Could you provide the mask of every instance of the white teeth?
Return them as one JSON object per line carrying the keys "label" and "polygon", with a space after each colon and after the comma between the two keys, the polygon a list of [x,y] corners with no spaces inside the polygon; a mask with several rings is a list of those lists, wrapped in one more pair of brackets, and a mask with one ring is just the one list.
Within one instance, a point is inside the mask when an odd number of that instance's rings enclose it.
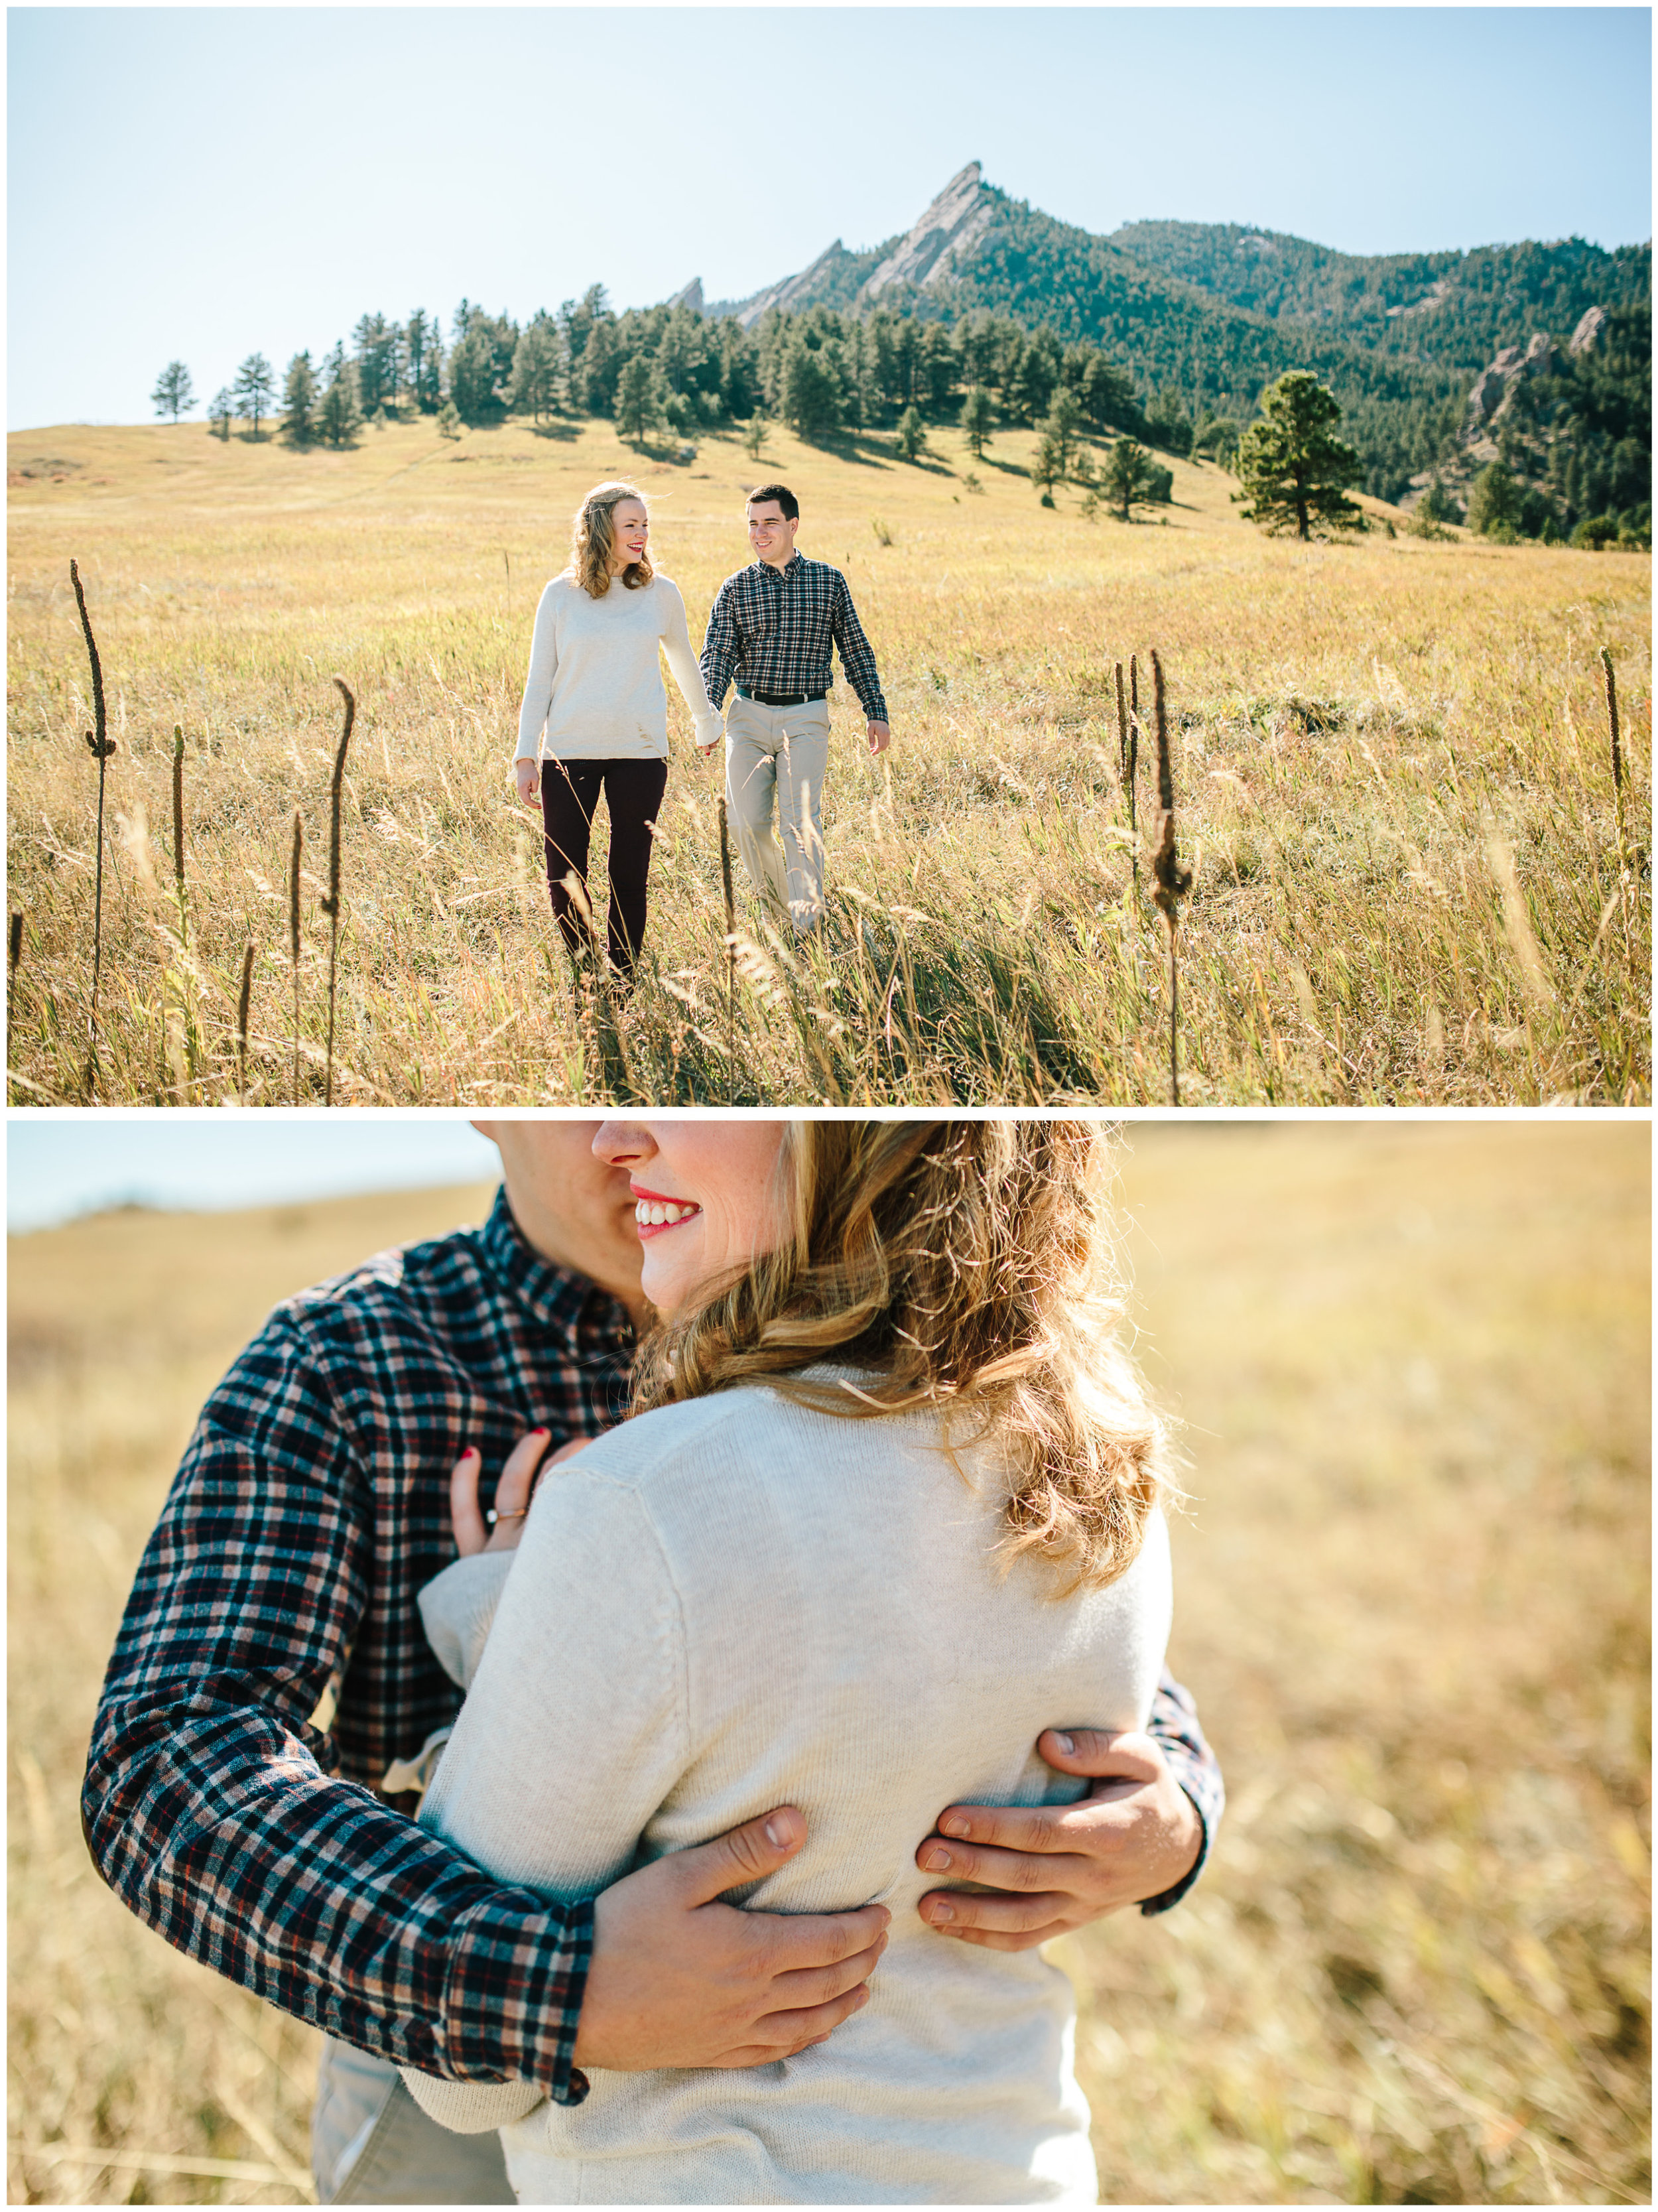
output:
{"label": "white teeth", "polygon": [[665,1225],[676,1224],[695,1214],[700,1210],[695,1204],[640,1200],[635,1205],[635,1218],[638,1225]]}

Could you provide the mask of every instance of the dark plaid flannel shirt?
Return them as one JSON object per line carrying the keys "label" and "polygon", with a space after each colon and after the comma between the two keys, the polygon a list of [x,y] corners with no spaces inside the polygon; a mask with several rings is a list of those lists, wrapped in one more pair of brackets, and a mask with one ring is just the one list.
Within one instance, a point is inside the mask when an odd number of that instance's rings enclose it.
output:
{"label": "dark plaid flannel shirt", "polygon": [[722,708],[727,684],[734,678],[745,689],[786,696],[827,693],[832,684],[832,645],[839,647],[843,669],[868,720],[889,720],[873,653],[863,632],[844,575],[832,566],[796,554],[781,571],[758,561],[725,580],[711,611],[700,664],[711,702]]}
{"label": "dark plaid flannel shirt", "polygon": [[[534,2080],[558,2102],[580,2102],[587,2084],[570,2062],[593,1930],[591,1902],[564,1908],[489,1878],[409,1816],[414,1802],[375,1795],[387,1766],[454,1718],[461,1697],[425,1643],[416,1593],[455,1557],[446,1494],[450,1467],[469,1442],[483,1450],[486,1505],[502,1460],[526,1429],[546,1425],[556,1443],[610,1426],[623,1412],[631,1332],[617,1302],[534,1254],[501,1194],[485,1226],[382,1255],[280,1305],[208,1401],[142,1563],[105,1683],[82,1796],[85,1832],[99,1869],[130,1908],[179,1948],[295,2015],[381,2057],[452,2078]],[[1199,1866],[1143,1911],[1168,1910],[1196,1881],[1224,1802],[1220,1776],[1186,1692],[1164,1674],[1150,1724],[1206,1826]],[[338,1704],[326,1731],[310,1721],[331,1682]]]}

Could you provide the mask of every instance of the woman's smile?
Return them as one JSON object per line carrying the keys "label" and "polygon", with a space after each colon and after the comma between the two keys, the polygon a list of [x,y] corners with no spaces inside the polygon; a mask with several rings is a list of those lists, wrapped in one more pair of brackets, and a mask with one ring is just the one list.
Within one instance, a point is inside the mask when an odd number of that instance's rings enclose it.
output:
{"label": "woman's smile", "polygon": [[641,1241],[652,1238],[700,1214],[702,1209],[695,1201],[669,1197],[631,1184],[636,1199],[635,1220]]}

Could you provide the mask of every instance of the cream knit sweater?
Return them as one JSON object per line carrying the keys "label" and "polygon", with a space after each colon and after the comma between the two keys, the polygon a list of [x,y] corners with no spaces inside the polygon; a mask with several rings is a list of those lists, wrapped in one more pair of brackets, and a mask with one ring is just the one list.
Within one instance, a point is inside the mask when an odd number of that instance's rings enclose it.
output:
{"label": "cream knit sweater", "polygon": [[568,568],[546,585],[537,605],[515,758],[665,758],[667,752],[666,702],[657,656],[659,644],[695,721],[697,744],[709,746],[721,733],[721,720],[709,702],[699,665],[690,647],[683,600],[676,585],[659,572],[647,585],[632,591],[615,578],[602,599],[592,599]]}
{"label": "cream knit sweater", "polygon": [[787,1867],[732,1900],[789,1912],[888,1904],[894,1919],[866,2008],[800,2057],[750,2069],[594,2074],[584,2104],[555,2106],[529,2085],[470,2085],[405,2075],[426,2110],[462,2131],[501,2125],[513,2185],[526,2203],[1096,2202],[1087,2109],[1072,2075],[1073,2004],[1069,1982],[1038,1953],[1005,1954],[941,1937],[920,1919],[916,1846],[950,1802],[1072,1802],[1086,1786],[1046,1768],[1033,1747],[1045,1725],[1145,1726],[1162,1660],[1171,1608],[1167,1532],[1156,1519],[1134,1567],[1111,1588],[1056,1600],[1048,1570],[999,1559],[1000,1492],[981,1459],[971,1487],[944,1456],[931,1415],[836,1420],[755,1386],[720,1394],[629,1421],[555,1471],[538,1493],[518,1552],[457,1562],[422,1595],[429,1634],[453,1674],[477,1675],[420,1816],[495,1876],[566,1901],[593,1893],[638,1865],[790,1801],[806,1815],[810,1840]]}

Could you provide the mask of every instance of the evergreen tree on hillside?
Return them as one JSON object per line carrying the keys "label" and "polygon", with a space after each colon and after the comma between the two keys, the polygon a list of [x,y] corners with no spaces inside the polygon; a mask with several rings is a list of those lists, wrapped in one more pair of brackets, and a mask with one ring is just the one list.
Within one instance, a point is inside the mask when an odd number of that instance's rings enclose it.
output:
{"label": "evergreen tree on hillside", "polygon": [[1470,489],[1467,516],[1467,526],[1478,534],[1512,541],[1519,533],[1524,506],[1524,492],[1501,459],[1487,465],[1475,477]]}
{"label": "evergreen tree on hillside", "polygon": [[664,417],[669,396],[666,382],[659,366],[644,354],[636,354],[623,366],[617,380],[615,419],[619,433],[632,443],[641,444],[651,428]]}
{"label": "evergreen tree on hillside", "polygon": [[963,403],[959,419],[959,425],[972,455],[975,459],[981,459],[991,435],[993,424],[993,411],[988,393],[981,384],[975,383],[969,390]]}
{"label": "evergreen tree on hillside", "polygon": [[408,386],[421,412],[435,412],[442,400],[441,373],[444,357],[438,319],[417,309],[410,318],[404,334],[404,352]]}
{"label": "evergreen tree on hillside", "polygon": [[395,401],[398,376],[398,356],[403,334],[397,325],[388,323],[383,314],[376,313],[361,318],[352,334],[354,355],[357,374],[359,402],[366,415],[374,415],[382,405]]}
{"label": "evergreen tree on hillside", "polygon": [[296,354],[288,364],[284,382],[282,412],[282,434],[291,444],[302,448],[316,437],[317,385],[309,350]]}
{"label": "evergreen tree on hillside", "polygon": [[926,428],[920,410],[913,404],[905,409],[897,423],[896,443],[902,456],[908,462],[914,463],[926,448]]}
{"label": "evergreen tree on hillside", "polygon": [[537,422],[544,414],[556,412],[559,380],[562,364],[559,330],[552,317],[541,310],[526,325],[515,348],[508,402],[514,410],[529,413]]}
{"label": "evergreen tree on hillside", "polygon": [[1248,500],[1242,516],[1276,533],[1294,526],[1300,539],[1309,540],[1314,522],[1338,530],[1363,527],[1363,511],[1344,495],[1345,488],[1361,480],[1363,472],[1357,453],[1333,435],[1342,412],[1336,398],[1308,371],[1291,371],[1267,387],[1261,398],[1262,418],[1246,430],[1238,447],[1237,471],[1244,489],[1234,500]]}
{"label": "evergreen tree on hillside", "polygon": [[1116,428],[1133,431],[1140,427],[1140,416],[1131,377],[1096,349],[1090,348],[1076,389],[1086,422],[1097,432]]}
{"label": "evergreen tree on hillside", "polygon": [[181,412],[195,405],[195,397],[189,371],[185,363],[174,360],[163,370],[150,397],[157,414],[169,413],[176,424]]}
{"label": "evergreen tree on hillside", "polygon": [[319,435],[337,449],[350,443],[361,426],[362,416],[358,397],[355,366],[346,356],[343,341],[339,341],[323,364],[327,382],[315,416]]}
{"label": "evergreen tree on hillside", "polygon": [[808,344],[803,333],[797,332],[784,357],[780,412],[801,437],[816,441],[832,434],[839,421],[839,391],[821,349]]}
{"label": "evergreen tree on hillside", "polygon": [[1074,392],[1061,386],[1055,393],[1042,425],[1044,436],[1051,441],[1060,477],[1069,474],[1077,448],[1082,422],[1082,407]]}
{"label": "evergreen tree on hillside", "polygon": [[495,351],[489,331],[475,318],[469,318],[468,326],[452,349],[449,364],[450,396],[462,420],[469,424],[486,420],[496,411],[498,404],[495,376]]}
{"label": "evergreen tree on hillside", "polygon": [[222,387],[210,404],[209,418],[214,432],[222,441],[228,442],[230,436],[230,425],[236,414],[236,402],[234,395],[228,388]]}
{"label": "evergreen tree on hillside", "polygon": [[1131,437],[1121,436],[1115,441],[1102,476],[1101,486],[1124,521],[1132,520],[1132,506],[1150,500],[1152,465],[1147,451]]}
{"label": "evergreen tree on hillside", "polygon": [[238,414],[252,422],[253,439],[258,440],[260,420],[270,411],[270,404],[274,395],[275,381],[270,364],[262,354],[256,353],[247,357],[238,369],[233,389],[238,404]]}

